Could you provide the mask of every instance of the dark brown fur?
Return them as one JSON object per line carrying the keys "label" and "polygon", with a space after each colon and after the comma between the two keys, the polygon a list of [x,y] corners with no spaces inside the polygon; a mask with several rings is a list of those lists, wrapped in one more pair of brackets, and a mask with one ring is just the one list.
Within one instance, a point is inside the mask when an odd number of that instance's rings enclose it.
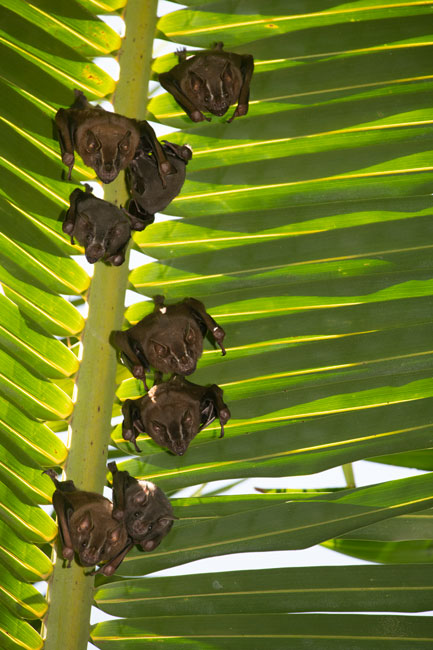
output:
{"label": "dark brown fur", "polygon": [[112,517],[113,509],[112,502],[98,493],[77,490],[72,480],[59,482],[53,470],[45,471],[52,479],[56,487],[53,497],[53,505],[57,515],[62,547],[63,558],[68,561],[70,566],[75,551],[78,555],[80,564],[86,567],[107,563],[99,570],[107,575],[112,575],[110,562],[119,556],[128,543],[128,538],[124,524],[116,520]]}
{"label": "dark brown fur", "polygon": [[147,137],[156,156],[161,180],[165,184],[165,175],[172,172],[171,167],[167,160],[151,126],[145,121],[140,122],[115,113],[108,112],[101,108],[92,106],[81,91],[75,90],[75,103],[68,109],[59,109],[55,117],[58,131],[63,163],[69,168],[68,180],[70,179],[74,161],[74,149],[78,152],[86,165],[94,169],[100,180],[104,183],[109,183],[113,181],[121,170],[126,168],[132,160],[140,140],[140,135]]}
{"label": "dark brown fur", "polygon": [[70,235],[72,244],[75,238],[85,249],[85,254],[88,262],[93,264],[99,260],[105,261],[113,265],[117,266],[123,263],[125,259],[125,250],[131,235],[131,229],[141,229],[141,222],[134,220],[130,221],[123,210],[108,202],[92,195],[90,186],[86,185],[86,192],[77,188],[70,194],[70,207],[66,214],[62,228],[64,232]]}
{"label": "dark brown fur", "polygon": [[107,464],[113,476],[113,497],[114,507],[113,516],[124,523],[133,544],[139,544],[144,551],[153,551],[159,544],[172,527],[175,517],[170,502],[162,490],[149,481],[139,481],[124,471],[119,471],[115,462]]}
{"label": "dark brown fur", "polygon": [[224,331],[206,311],[203,303],[193,298],[187,298],[180,302],[172,305],[164,306],[164,299],[158,295],[155,299],[155,308],[154,312],[145,317],[137,324],[125,331],[114,331],[112,340],[122,353],[122,358],[135,377],[142,379],[146,387],[145,377],[150,365],[161,373],[173,373],[186,376],[193,373],[203,350],[203,338],[208,329],[225,355],[225,350],[222,343],[225,335]]}
{"label": "dark brown fur", "polygon": [[135,156],[128,169],[128,180],[132,195],[128,210],[133,217],[142,221],[144,227],[153,222],[155,213],[164,210],[179,193],[185,180],[186,165],[192,156],[191,147],[177,145],[164,141],[163,150],[175,173],[170,174],[166,179],[167,183],[165,188],[161,185],[156,159],[143,138]]}
{"label": "dark brown fur", "polygon": [[191,53],[189,58],[186,49],[178,52],[179,64],[173,67],[170,71],[159,75],[159,81],[166,90],[171,93],[177,102],[193,121],[197,122],[210,119],[204,116],[202,111],[207,111],[217,116],[223,116],[232,104],[238,102],[237,108],[228,122],[240,116],[246,115],[248,111],[249,88],[254,66],[254,61],[251,55],[240,55],[235,53],[223,51],[223,43],[219,42],[212,49]]}
{"label": "dark brown fur", "polygon": [[168,448],[173,454],[180,455],[184,454],[193,438],[203,429],[218,417],[221,427],[221,438],[224,434],[224,425],[230,418],[230,412],[223,400],[223,392],[216,384],[209,387],[196,385],[188,381],[183,377],[176,375],[170,381],[153,386],[147,395],[137,400],[126,400],[122,408],[124,419],[122,429],[123,437],[133,443],[140,452],[135,440],[140,433],[147,433],[159,446]]}

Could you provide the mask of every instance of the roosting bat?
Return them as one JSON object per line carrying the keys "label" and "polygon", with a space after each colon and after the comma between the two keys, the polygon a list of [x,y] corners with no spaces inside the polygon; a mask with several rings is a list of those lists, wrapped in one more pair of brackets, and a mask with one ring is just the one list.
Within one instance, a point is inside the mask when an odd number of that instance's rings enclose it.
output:
{"label": "roosting bat", "polygon": [[154,221],[154,214],[165,209],[169,204],[179,193],[185,180],[186,165],[192,156],[192,149],[187,145],[181,146],[164,141],[163,150],[168,160],[176,171],[166,178],[167,185],[165,189],[160,182],[156,159],[143,138],[136,154],[127,171],[128,179],[133,197],[130,202],[128,208],[130,215],[143,221],[143,228]]}
{"label": "roosting bat", "polygon": [[130,238],[132,229],[142,230],[143,226],[141,221],[132,216],[130,221],[123,210],[108,202],[93,196],[90,186],[86,184],[86,192],[77,188],[70,194],[70,207],[66,214],[62,228],[64,232],[70,235],[72,245],[74,241],[74,236],[85,249],[85,254],[88,262],[93,264],[99,260],[103,260],[115,266],[121,265],[125,259],[125,249]]}
{"label": "roosting bat", "polygon": [[224,425],[230,418],[230,412],[222,397],[224,392],[215,384],[209,387],[194,384],[179,375],[175,376],[167,382],[156,385],[151,388],[147,395],[135,400],[126,400],[123,405],[122,410],[124,417],[122,432],[124,439],[132,442],[139,453],[136,439],[139,433],[147,433],[159,446],[168,448],[172,453],[180,456],[184,454],[193,438],[218,417],[221,425],[220,437],[224,436]]}
{"label": "roosting bat", "polygon": [[108,468],[113,474],[113,501],[114,505],[113,516],[120,521],[123,521],[129,536],[132,541],[131,546],[138,543],[144,551],[152,551],[159,545],[163,538],[171,529],[175,518],[170,502],[162,490],[150,481],[139,481],[131,476],[127,471],[119,471],[115,462],[109,462]]}
{"label": "roosting bat", "polygon": [[154,312],[146,316],[135,325],[126,331],[113,331],[113,341],[120,350],[122,359],[136,378],[142,379],[147,391],[146,374],[151,366],[160,373],[174,373],[182,375],[188,375],[194,372],[198,360],[202,353],[203,347],[203,339],[208,329],[222,350],[222,354],[226,354],[223,344],[225,332],[206,311],[204,304],[193,298],[187,298],[180,302],[173,305],[164,306],[164,298],[156,295]]}
{"label": "roosting bat", "polygon": [[193,121],[211,120],[203,115],[202,111],[208,111],[217,116],[223,116],[231,105],[238,102],[235,112],[228,122],[232,122],[235,118],[248,114],[249,87],[254,67],[254,57],[248,54],[242,55],[223,51],[223,43],[219,42],[210,50],[205,50],[188,54],[185,49],[177,52],[179,63],[168,72],[159,75],[159,81],[166,90],[171,93],[177,102]]}
{"label": "roosting bat", "polygon": [[173,171],[170,166],[151,126],[145,121],[138,122],[124,116],[106,111],[100,107],[91,106],[82,91],[75,89],[75,101],[69,109],[59,109],[55,117],[58,130],[63,163],[69,168],[68,178],[70,181],[74,160],[74,149],[79,153],[86,165],[94,169],[100,180],[104,183],[110,183],[116,178],[120,170],[125,169],[132,160],[140,140],[140,135],[147,139],[156,157],[159,172],[163,185],[165,181],[165,176]]}
{"label": "roosting bat", "polygon": [[81,565],[88,567],[105,563],[98,571],[106,575],[112,575],[119,564],[118,557],[124,558],[126,548],[130,546],[125,525],[112,517],[113,506],[110,500],[97,493],[77,490],[72,480],[61,482],[57,480],[54,470],[45,471],[52,479],[56,487],[53,497],[53,505],[57,515],[62,547],[63,558],[68,561],[69,567],[76,551]]}

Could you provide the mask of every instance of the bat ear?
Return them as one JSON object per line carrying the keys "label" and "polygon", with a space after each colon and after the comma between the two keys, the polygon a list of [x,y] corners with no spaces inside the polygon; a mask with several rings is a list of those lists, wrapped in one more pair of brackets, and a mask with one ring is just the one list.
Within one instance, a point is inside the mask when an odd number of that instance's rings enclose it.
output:
{"label": "bat ear", "polygon": [[166,515],[158,519],[158,523],[164,526],[172,525],[174,520],[178,518],[173,515],[173,516]]}
{"label": "bat ear", "polygon": [[169,348],[166,346],[154,340],[151,340],[151,344],[156,355],[163,358],[167,357],[169,354]]}
{"label": "bat ear", "polygon": [[201,90],[203,85],[203,81],[193,72],[189,73],[190,78],[191,88],[194,93],[199,93]]}
{"label": "bat ear", "polygon": [[158,546],[159,542],[160,541],[152,540],[148,540],[150,541],[142,542],[140,545],[143,550],[148,551],[152,551]]}
{"label": "bat ear", "polygon": [[93,528],[93,523],[90,511],[86,511],[83,515],[79,520],[77,524],[77,531],[80,533],[88,531],[91,531]]}
{"label": "bat ear", "polygon": [[96,136],[91,130],[87,130],[86,133],[85,148],[88,153],[93,153],[101,148],[101,144],[99,140]]}
{"label": "bat ear", "polygon": [[134,505],[139,506],[139,505],[143,505],[148,501],[148,497],[147,493],[143,490],[142,490],[134,496],[133,501]]}
{"label": "bat ear", "polygon": [[221,74],[221,78],[223,82],[228,83],[233,83],[234,78],[230,62],[227,62]]}
{"label": "bat ear", "polygon": [[119,541],[122,529],[122,528],[121,524],[108,532],[107,537],[108,541],[114,544],[115,543]]}

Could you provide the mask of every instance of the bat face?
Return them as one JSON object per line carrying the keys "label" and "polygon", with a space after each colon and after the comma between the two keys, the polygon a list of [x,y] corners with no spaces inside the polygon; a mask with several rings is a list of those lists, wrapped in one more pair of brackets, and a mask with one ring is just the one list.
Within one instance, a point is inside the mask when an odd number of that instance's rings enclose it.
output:
{"label": "bat face", "polygon": [[94,169],[100,180],[104,183],[109,183],[113,181],[121,170],[126,168],[132,160],[139,142],[139,133],[137,128],[131,121],[124,117],[106,113],[106,115],[100,116],[92,120],[88,120],[78,127],[75,136],[76,148],[86,165]]}
{"label": "bat face", "polygon": [[127,542],[127,534],[123,525],[118,523],[108,515],[100,511],[91,504],[89,506],[80,508],[71,515],[69,522],[69,529],[74,549],[78,554],[80,559],[80,563],[84,566],[93,566],[102,562],[109,560],[119,553],[125,546]]}
{"label": "bat face", "polygon": [[157,445],[167,448],[173,454],[181,456],[185,453],[190,443],[200,431],[218,418],[221,426],[221,438],[224,434],[224,426],[231,417],[230,411],[223,400],[223,392],[219,386],[215,385],[208,387],[191,383],[179,375],[175,375],[169,381],[153,386],[145,396],[136,400],[126,400],[122,407],[124,418],[122,426],[122,434],[125,440],[131,440],[139,452],[140,450],[135,442],[139,433],[147,433]]}
{"label": "bat face", "polygon": [[145,398],[147,407],[141,411],[144,430],[159,446],[168,448],[175,455],[183,455],[187,449],[191,441],[199,432],[201,423],[200,400],[194,397],[184,390],[178,390],[171,382],[153,387]]}
{"label": "bat face", "polygon": [[74,236],[84,248],[87,261],[92,264],[102,259],[116,266],[124,262],[124,249],[130,238],[131,232],[131,226],[123,211],[112,204],[93,196],[90,192],[83,192],[77,188],[70,196],[71,207],[66,216],[63,226],[64,231],[71,235],[72,243]]}
{"label": "bat face", "polygon": [[203,339],[208,330],[221,349],[224,356],[226,352],[223,343],[225,332],[206,311],[204,304],[193,298],[186,298],[181,302],[165,306],[163,296],[155,296],[155,311],[127,330],[112,332],[111,340],[122,352],[122,359],[135,377],[143,380],[147,391],[145,378],[150,366],[161,373],[175,374],[185,376],[191,374],[195,369],[203,350]]}
{"label": "bat face", "polygon": [[78,216],[73,234],[77,240],[85,249],[85,253],[87,261],[92,264],[101,259],[109,259],[113,265],[117,266],[123,263],[124,259],[123,249],[126,245],[130,238],[130,227],[126,219],[118,223],[113,224],[101,222],[100,219],[89,218],[89,214],[83,213]]}
{"label": "bat face", "polygon": [[158,546],[163,538],[171,529],[174,517],[171,504],[162,490],[152,483],[147,481],[139,481],[128,487],[125,493],[126,508],[124,518],[127,531],[134,543],[139,543],[143,550],[152,551]]}
{"label": "bat face", "polygon": [[224,67],[222,68],[220,59],[215,61],[212,58],[209,63],[204,62],[202,66],[196,66],[196,72],[192,70],[188,73],[187,79],[185,83],[185,89],[189,88],[189,92],[194,98],[195,105],[201,110],[207,111],[217,116],[223,116],[234,102],[237,101],[241,84],[241,76],[238,69],[233,66],[229,61],[224,62]]}
{"label": "bat face", "polygon": [[194,320],[183,317],[178,317],[174,319],[161,320],[157,328],[152,328],[149,332],[149,341],[146,351],[146,355],[152,366],[164,373],[176,373],[182,375],[189,375],[195,371],[198,360],[202,353],[203,337],[199,327]]}
{"label": "bat face", "polygon": [[152,215],[165,209],[169,204],[179,193],[185,180],[186,165],[192,156],[191,148],[185,145],[180,146],[167,142],[162,148],[168,160],[176,172],[166,176],[166,187],[161,184],[155,157],[149,154],[149,150],[144,149],[134,158],[129,168],[129,183],[132,195],[132,199],[129,205],[129,211],[135,215],[146,220]]}

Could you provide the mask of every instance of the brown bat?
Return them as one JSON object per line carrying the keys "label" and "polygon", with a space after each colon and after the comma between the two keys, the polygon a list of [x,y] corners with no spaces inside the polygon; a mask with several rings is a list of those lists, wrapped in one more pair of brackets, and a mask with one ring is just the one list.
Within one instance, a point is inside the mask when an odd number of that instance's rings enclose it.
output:
{"label": "brown bat", "polygon": [[231,105],[237,102],[238,104],[232,117],[226,121],[231,122],[237,117],[246,115],[248,111],[249,89],[254,67],[254,61],[253,56],[248,54],[242,55],[223,51],[223,42],[215,43],[214,49],[189,53],[184,49],[177,52],[179,63],[169,71],[159,75],[159,80],[162,86],[170,93],[192,121],[197,122],[211,119],[204,116],[202,111],[207,111],[217,116],[223,116]]}
{"label": "brown bat", "polygon": [[70,195],[70,207],[66,214],[62,227],[63,231],[70,235],[71,243],[74,244],[74,236],[84,248],[87,261],[92,264],[98,261],[102,260],[115,266],[121,265],[125,259],[125,250],[131,235],[131,229],[141,230],[143,226],[141,221],[132,217],[128,219],[124,210],[106,201],[93,196],[91,187],[85,184],[86,192],[76,188]]}
{"label": "brown bat", "polygon": [[52,479],[56,487],[53,497],[53,505],[57,515],[62,547],[62,555],[70,567],[75,551],[82,566],[88,567],[105,563],[97,572],[107,575],[112,575],[120,562],[115,563],[129,545],[128,537],[125,525],[112,517],[113,507],[111,501],[96,493],[77,490],[72,480],[61,482],[57,480],[54,470],[50,469],[45,471]]}
{"label": "brown bat", "polygon": [[163,538],[170,530],[176,517],[174,516],[171,504],[163,491],[150,481],[139,481],[133,477],[126,471],[119,471],[115,462],[109,462],[108,468],[113,474],[113,501],[114,505],[113,516],[124,524],[131,540],[131,545],[138,544],[145,551],[153,551],[161,542]]}
{"label": "brown bat", "polygon": [[164,141],[163,150],[172,167],[176,172],[169,175],[166,180],[167,184],[165,188],[161,184],[158,171],[157,162],[145,139],[142,139],[136,154],[127,171],[128,182],[131,189],[132,197],[127,210],[133,217],[142,221],[144,227],[154,221],[154,214],[165,209],[169,204],[179,193],[185,180],[186,165],[192,156],[192,149],[187,145],[181,146]]}
{"label": "brown bat", "polygon": [[186,298],[182,301],[173,305],[164,306],[164,296],[155,296],[155,310],[126,331],[113,331],[113,342],[121,351],[121,358],[136,378],[142,379],[147,391],[146,374],[151,366],[159,373],[174,373],[182,375],[188,375],[194,372],[197,362],[203,351],[203,339],[208,329],[221,349],[224,356],[226,352],[222,343],[225,335],[224,331],[206,311],[204,304],[193,298]]}
{"label": "brown bat", "polygon": [[132,442],[139,453],[136,439],[139,433],[147,433],[159,446],[168,448],[172,453],[180,456],[184,454],[193,438],[218,417],[221,427],[220,437],[224,436],[224,426],[230,418],[231,414],[223,399],[223,391],[215,384],[209,387],[202,386],[191,383],[181,376],[176,375],[167,382],[156,385],[151,388],[147,395],[135,400],[126,400],[121,408],[124,418],[122,429],[123,438]]}
{"label": "brown bat", "polygon": [[94,169],[100,180],[104,183],[110,183],[116,178],[120,170],[125,169],[132,160],[140,140],[140,136],[145,137],[149,142],[157,161],[158,171],[163,184],[165,183],[165,176],[173,171],[151,126],[145,121],[138,122],[124,116],[106,111],[100,107],[90,105],[82,91],[75,89],[75,101],[69,109],[59,109],[55,117],[59,138],[63,163],[69,168],[68,178],[70,181],[74,160],[74,149],[78,152],[86,165]]}

